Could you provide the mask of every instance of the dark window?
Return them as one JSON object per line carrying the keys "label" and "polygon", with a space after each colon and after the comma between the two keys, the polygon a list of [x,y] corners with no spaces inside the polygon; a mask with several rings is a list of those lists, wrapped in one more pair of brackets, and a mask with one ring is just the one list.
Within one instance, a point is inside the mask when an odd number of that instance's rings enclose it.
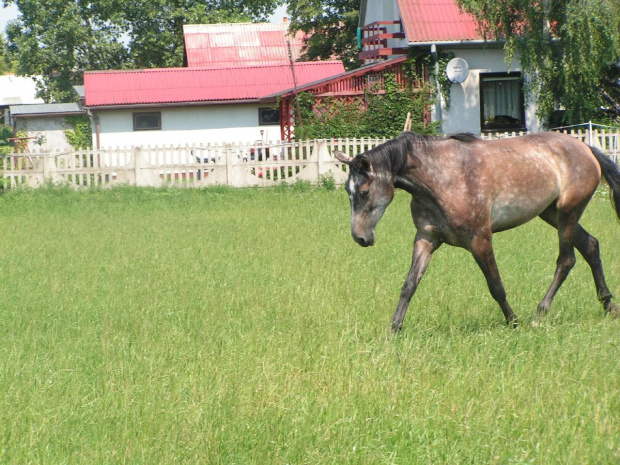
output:
{"label": "dark window", "polygon": [[280,114],[278,109],[264,108],[259,108],[259,125],[276,125],[280,123]]}
{"label": "dark window", "polygon": [[521,73],[484,73],[480,75],[481,125],[482,131],[521,130],[525,129],[524,100],[523,95]]}
{"label": "dark window", "polygon": [[161,112],[153,112],[149,113],[133,113],[133,125],[134,131],[151,130],[157,130],[161,129]]}

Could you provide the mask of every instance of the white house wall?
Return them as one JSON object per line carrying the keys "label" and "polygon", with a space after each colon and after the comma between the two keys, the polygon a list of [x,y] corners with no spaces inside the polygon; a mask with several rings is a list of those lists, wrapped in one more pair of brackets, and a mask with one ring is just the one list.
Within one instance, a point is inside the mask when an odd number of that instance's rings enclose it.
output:
{"label": "white house wall", "polygon": [[[434,120],[443,119],[442,132],[446,133],[465,132],[471,132],[477,134],[481,133],[480,110],[480,81],[479,77],[481,73],[504,72],[509,70],[508,64],[504,60],[504,52],[501,48],[488,48],[466,49],[451,49],[454,55],[467,61],[470,70],[467,78],[462,84],[451,84],[451,95],[450,110],[446,109],[446,103],[441,99],[441,116],[435,108],[432,115]],[[527,130],[535,132],[540,130],[540,122],[536,114],[537,107],[533,99],[528,99],[526,95],[525,102],[525,120]],[[517,59],[510,66],[511,71],[522,71]]]}
{"label": "white house wall", "polygon": [[[268,105],[247,104],[245,105],[225,105],[171,108],[159,108],[116,110],[92,110],[93,114],[99,118],[100,144],[102,148],[139,146],[188,145],[240,142],[253,142],[261,140],[267,141],[280,139],[280,125],[258,125],[258,108],[268,108]],[[133,131],[133,114],[141,112],[161,112],[161,130]],[[95,124],[93,124],[93,142],[95,139]],[[261,137],[261,130],[265,132]]]}

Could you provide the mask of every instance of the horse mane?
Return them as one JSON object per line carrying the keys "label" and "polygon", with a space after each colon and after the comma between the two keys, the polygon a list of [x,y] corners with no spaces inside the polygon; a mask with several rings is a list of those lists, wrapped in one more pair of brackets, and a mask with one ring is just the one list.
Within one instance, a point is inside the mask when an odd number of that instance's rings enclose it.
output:
{"label": "horse mane", "polygon": [[418,134],[411,132],[404,132],[398,136],[370,150],[365,154],[371,161],[376,172],[380,173],[386,171],[390,173],[395,173],[405,166],[407,162],[408,154],[415,150],[419,152],[424,151],[441,141],[454,140],[467,144],[481,140],[477,136],[471,133],[459,133],[443,136]]}

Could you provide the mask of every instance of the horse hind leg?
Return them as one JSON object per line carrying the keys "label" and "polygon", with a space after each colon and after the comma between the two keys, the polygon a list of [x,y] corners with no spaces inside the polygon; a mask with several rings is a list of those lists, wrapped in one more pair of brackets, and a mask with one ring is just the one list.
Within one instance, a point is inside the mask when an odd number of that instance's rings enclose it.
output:
{"label": "horse hind leg", "polygon": [[560,209],[554,205],[548,208],[539,216],[545,221],[556,228],[558,232],[559,244],[559,253],[556,265],[556,270],[551,284],[544,297],[539,304],[536,315],[532,324],[535,326],[540,318],[547,314],[557,292],[576,262],[574,250],[574,243],[578,222],[586,205],[570,210]]}
{"label": "horse hind leg", "polygon": [[519,325],[517,317],[508,303],[506,294],[497,265],[492,246],[491,232],[487,234],[478,234],[472,238],[469,249],[485,276],[490,293],[499,305],[505,317],[507,324],[515,328]]}
{"label": "horse hind leg", "polygon": [[606,315],[612,315],[616,317],[620,316],[620,308],[617,304],[612,302],[612,295],[607,286],[600,256],[599,242],[595,237],[591,235],[579,224],[577,224],[575,230],[573,242],[577,249],[589,265],[593,276],[598,298],[603,306]]}

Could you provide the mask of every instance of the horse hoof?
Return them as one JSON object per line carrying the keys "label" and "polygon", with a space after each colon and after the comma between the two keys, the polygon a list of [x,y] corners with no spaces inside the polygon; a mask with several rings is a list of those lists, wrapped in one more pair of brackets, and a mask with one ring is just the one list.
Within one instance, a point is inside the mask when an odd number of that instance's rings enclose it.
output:
{"label": "horse hoof", "polygon": [[620,317],[620,307],[618,304],[614,303],[610,303],[606,310],[605,315],[613,319],[616,319]]}

